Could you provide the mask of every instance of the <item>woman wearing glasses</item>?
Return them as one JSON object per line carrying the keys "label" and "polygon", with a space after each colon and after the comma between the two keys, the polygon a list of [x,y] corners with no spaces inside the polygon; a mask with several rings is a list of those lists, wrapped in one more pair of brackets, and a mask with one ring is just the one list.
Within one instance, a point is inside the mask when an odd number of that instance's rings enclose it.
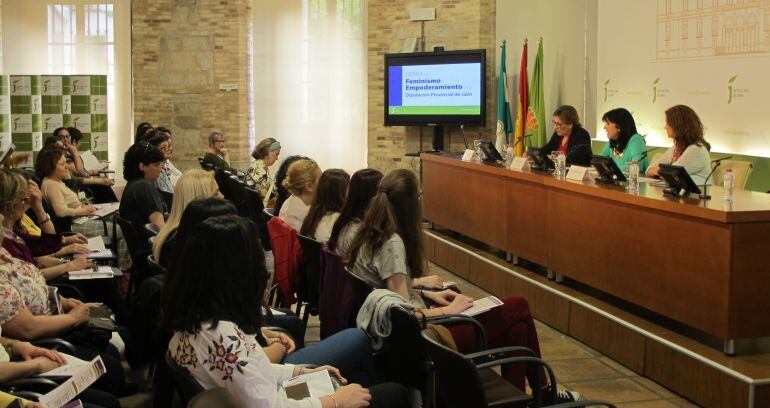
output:
{"label": "woman wearing glasses", "polygon": [[170,166],[170,158],[173,153],[170,135],[156,129],[155,133],[149,140],[149,144],[150,144],[156,147],[163,153],[165,160],[165,165],[158,178],[155,183],[158,189],[167,193],[173,194],[175,182],[181,176],[181,172],[172,166]]}
{"label": "woman wearing glasses", "polygon": [[238,174],[239,172],[230,166],[229,152],[225,147],[225,137],[223,133],[215,131],[209,135],[209,151],[203,156],[202,161],[204,165],[209,165],[216,169],[221,169],[230,171],[233,174]]}
{"label": "woman wearing glasses", "polygon": [[577,110],[573,107],[569,105],[565,105],[556,109],[553,115],[553,119],[554,133],[547,144],[540,149],[546,156],[552,152],[557,152],[566,156],[566,161],[567,165],[574,164],[584,166],[589,166],[592,158],[592,154],[590,136],[586,130],[581,126],[579,116]]}

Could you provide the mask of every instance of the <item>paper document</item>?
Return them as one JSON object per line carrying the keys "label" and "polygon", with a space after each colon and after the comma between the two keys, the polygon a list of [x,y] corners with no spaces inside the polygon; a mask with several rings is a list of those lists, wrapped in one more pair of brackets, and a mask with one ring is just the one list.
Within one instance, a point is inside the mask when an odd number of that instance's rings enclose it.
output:
{"label": "paper document", "polygon": [[326,395],[333,394],[335,390],[332,384],[328,371],[324,370],[316,372],[300,375],[284,381],[282,385],[286,393],[288,398],[299,400],[310,397],[317,398]]}
{"label": "paper document", "polygon": [[96,207],[96,211],[91,215],[99,217],[104,217],[118,211],[120,203],[116,202],[117,203],[111,203],[95,204],[92,206]]}
{"label": "paper document", "polygon": [[100,162],[96,156],[89,150],[82,153],[81,156],[85,169],[89,171],[100,171],[104,169],[109,165],[105,162]]}
{"label": "paper document", "polygon": [[106,248],[102,237],[100,236],[94,236],[96,237],[88,238],[88,240],[87,247],[92,251],[98,251],[105,250]]}
{"label": "paper document", "polygon": [[71,280],[100,279],[103,278],[114,278],[114,272],[110,266],[100,266],[96,269],[89,268],[75,271],[68,272],[69,278]]}
{"label": "paper document", "polygon": [[108,259],[116,257],[110,249],[103,249],[101,250],[96,250],[93,252],[81,254],[74,254],[73,257],[75,258],[98,259]]}
{"label": "paper document", "polygon": [[450,281],[444,281],[443,284],[443,289],[445,289],[449,288],[453,286],[456,286],[456,282]]}
{"label": "paper document", "polygon": [[489,296],[481,299],[475,300],[473,306],[464,311],[460,313],[467,316],[474,316],[485,312],[491,309],[502,305],[503,304],[501,300],[494,296]]}
{"label": "paper document", "polygon": [[85,365],[79,367],[72,375],[72,377],[48,393],[39,398],[39,403],[46,408],[59,408],[65,405],[93,383],[107,371],[101,358],[98,356]]}
{"label": "paper document", "polygon": [[82,366],[90,364],[86,361],[82,360],[78,358],[64,353],[59,353],[66,358],[67,363],[63,365],[45,373],[40,374],[38,375],[44,377],[49,376],[53,376],[57,377],[62,376],[71,376],[75,374],[80,370]]}

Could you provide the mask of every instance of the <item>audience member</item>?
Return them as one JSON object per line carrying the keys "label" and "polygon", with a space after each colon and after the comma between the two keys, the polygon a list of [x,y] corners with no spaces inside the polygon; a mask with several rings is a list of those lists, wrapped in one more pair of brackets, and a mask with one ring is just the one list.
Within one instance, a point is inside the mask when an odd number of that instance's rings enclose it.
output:
{"label": "audience member", "polygon": [[322,174],[318,182],[315,196],[299,231],[303,235],[310,237],[318,241],[327,242],[331,234],[331,230],[340,213],[344,203],[346,191],[350,180],[348,173],[340,169],[327,169]]}
{"label": "audience member", "polygon": [[348,189],[344,204],[339,216],[333,226],[328,243],[329,248],[336,251],[342,256],[346,256],[349,246],[360,227],[360,223],[371,199],[377,193],[383,174],[379,171],[375,169],[362,169],[353,174],[348,185]]}
{"label": "audience member", "polygon": [[203,164],[210,165],[212,168],[217,169],[227,170],[236,175],[240,173],[237,170],[231,167],[230,163],[229,152],[225,147],[225,137],[223,133],[215,131],[210,134],[208,139],[209,147],[208,152],[204,154],[202,160]]}
{"label": "audience member", "polygon": [[281,146],[279,142],[272,138],[267,138],[260,141],[251,153],[252,161],[247,172],[247,185],[258,190],[263,198],[263,205],[267,207],[275,187],[275,183],[270,174],[269,168],[277,161],[281,150]]}
{"label": "audience member", "polygon": [[130,147],[124,156],[124,178],[128,182],[122,196],[119,209],[120,216],[130,221],[137,235],[144,236],[144,224],[151,223],[162,228],[165,224],[164,214],[167,210],[165,203],[154,183],[162,172],[165,158],[162,152],[156,147],[146,143],[137,143]]}
{"label": "audience member", "polygon": [[200,224],[193,232],[181,253],[171,265],[166,291],[163,296],[164,314],[167,327],[175,333],[169,345],[169,350],[177,363],[188,369],[204,388],[225,387],[239,405],[258,407],[299,407],[304,405],[356,407],[363,406],[370,400],[371,406],[403,406],[403,401],[379,401],[380,397],[405,397],[378,395],[379,385],[369,391],[356,384],[342,386],[330,395],[298,401],[288,399],[281,386],[283,381],[296,375],[326,369],[344,384],[347,382],[336,368],[326,365],[315,369],[305,369],[288,364],[280,365],[271,364],[258,339],[262,322],[262,304],[267,276],[256,226],[250,221],[233,215],[210,218]]}
{"label": "audience member", "polygon": [[305,159],[294,162],[291,164],[288,170],[286,178],[283,182],[284,186],[291,192],[291,196],[284,202],[278,214],[286,223],[297,231],[300,230],[316,192],[316,185],[321,175],[321,171],[317,164],[313,160]]}
{"label": "audience member", "polygon": [[287,175],[290,165],[299,160],[310,158],[303,156],[295,155],[287,158],[282,162],[276,174],[275,181],[276,199],[273,208],[275,214],[279,214],[283,204],[285,201],[291,194],[283,183]]}

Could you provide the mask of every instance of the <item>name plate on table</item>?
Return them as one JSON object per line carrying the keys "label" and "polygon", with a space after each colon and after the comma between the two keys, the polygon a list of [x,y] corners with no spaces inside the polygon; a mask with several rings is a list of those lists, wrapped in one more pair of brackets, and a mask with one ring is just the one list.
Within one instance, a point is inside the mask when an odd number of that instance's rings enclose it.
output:
{"label": "name plate on table", "polygon": [[462,157],[462,161],[464,161],[469,162],[473,160],[473,157],[475,153],[475,151],[471,149],[466,149]]}
{"label": "name plate on table", "polygon": [[569,180],[582,181],[587,177],[589,168],[580,166],[572,165],[569,170],[565,178]]}
{"label": "name plate on table", "polygon": [[528,160],[524,157],[515,157],[512,161],[509,167],[510,169],[517,170],[525,170],[529,168]]}

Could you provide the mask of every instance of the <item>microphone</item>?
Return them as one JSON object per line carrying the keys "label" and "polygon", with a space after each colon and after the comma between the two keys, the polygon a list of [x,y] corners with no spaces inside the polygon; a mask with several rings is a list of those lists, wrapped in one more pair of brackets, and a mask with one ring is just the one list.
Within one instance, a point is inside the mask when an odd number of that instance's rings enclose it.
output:
{"label": "microphone", "polygon": [[648,149],[641,154],[637,161],[641,161],[647,157],[648,157],[649,153],[656,150],[663,148],[661,147],[654,147],[649,149]]}
{"label": "microphone", "polygon": [[521,142],[526,139],[531,137],[533,135],[531,134],[527,134],[529,135],[520,136],[516,141],[512,147],[513,148],[514,148]]}
{"label": "microphone", "polygon": [[461,132],[463,139],[466,151],[468,149],[469,149],[465,133],[464,132],[464,125],[461,124],[460,127]]}
{"label": "microphone", "polygon": [[713,163],[717,164],[717,167],[723,161],[734,157],[731,155],[729,156],[728,156],[712,160],[711,159],[711,163]]}

